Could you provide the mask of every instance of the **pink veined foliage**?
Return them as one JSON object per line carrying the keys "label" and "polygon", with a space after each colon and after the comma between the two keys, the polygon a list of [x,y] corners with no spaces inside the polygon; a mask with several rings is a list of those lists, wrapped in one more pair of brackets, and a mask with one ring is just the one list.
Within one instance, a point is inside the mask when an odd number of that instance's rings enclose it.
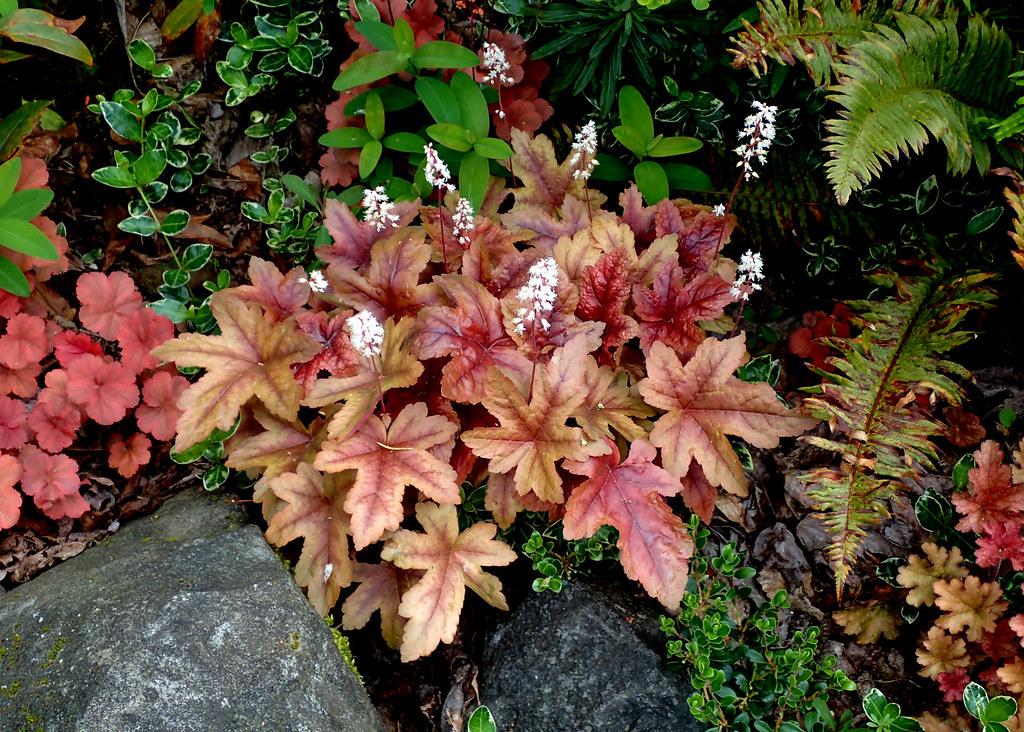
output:
{"label": "pink veined foliage", "polygon": [[110,467],[115,468],[122,477],[129,478],[136,474],[140,468],[149,462],[151,458],[150,448],[152,447],[152,440],[140,433],[136,433],[125,441],[119,434],[114,436],[109,446],[109,454],[108,463]]}
{"label": "pink veined foliage", "polygon": [[139,391],[136,385],[135,375],[127,368],[118,363],[105,360],[95,355],[82,355],[75,363],[68,377],[68,396],[83,408],[87,416],[101,425],[112,425],[125,417],[129,409],[133,408],[139,403]]}
{"label": "pink veined foliage", "polygon": [[142,402],[136,409],[136,420],[140,429],[161,441],[168,441],[175,437],[175,425],[182,412],[177,405],[177,399],[188,386],[188,381],[182,376],[165,371],[158,371],[145,381],[142,388]]}
{"label": "pink veined foliage", "polygon": [[36,506],[49,518],[58,519],[67,517],[77,518],[89,510],[89,506],[79,493],[81,482],[78,472],[78,464],[66,455],[50,455],[33,446],[29,445],[22,448],[19,456],[23,471],[21,483],[23,492],[32,497]]}
{"label": "pink veined foliage", "polygon": [[18,312],[8,320],[5,333],[0,338],[0,362],[12,369],[19,369],[41,361],[51,350],[50,340],[46,332],[46,323],[42,318]]}
{"label": "pink veined foliage", "polygon": [[104,356],[102,345],[87,334],[74,331],[66,330],[58,333],[54,336],[54,348],[55,356],[60,365],[66,368],[78,357],[87,354],[99,356]]}
{"label": "pink veined foliage", "polygon": [[0,449],[16,449],[27,442],[27,433],[25,427],[27,415],[24,403],[19,400],[15,400],[8,397],[0,397]]}
{"label": "pink veined foliage", "polygon": [[79,318],[84,326],[108,340],[116,340],[121,320],[136,313],[143,305],[142,298],[130,277],[122,272],[114,272],[108,275],[98,272],[90,272],[81,276],[76,285],[76,293],[80,303]]}
{"label": "pink veined foliage", "polygon": [[77,431],[82,423],[81,413],[71,402],[61,399],[57,393],[43,389],[28,418],[28,425],[33,432],[36,444],[48,453],[58,453],[72,445]]}
{"label": "pink veined foliage", "polygon": [[13,487],[21,480],[22,469],[17,459],[13,455],[0,454],[0,531],[13,527],[19,519],[22,500],[20,493]]}
{"label": "pink veined foliage", "polygon": [[137,375],[145,370],[154,369],[160,365],[160,360],[150,354],[153,348],[174,337],[175,333],[173,323],[166,317],[148,308],[144,308],[121,320],[118,330],[117,341],[121,351],[121,363]]}

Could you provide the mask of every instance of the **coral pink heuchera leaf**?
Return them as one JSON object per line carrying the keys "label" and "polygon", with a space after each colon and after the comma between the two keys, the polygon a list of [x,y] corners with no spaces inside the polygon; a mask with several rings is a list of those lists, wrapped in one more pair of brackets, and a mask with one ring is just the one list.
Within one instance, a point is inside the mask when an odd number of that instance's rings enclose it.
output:
{"label": "coral pink heuchera leaf", "polygon": [[119,363],[109,362],[100,357],[88,354],[80,357],[75,361],[74,366],[68,373],[68,395],[74,402],[82,407],[89,418],[102,425],[112,425],[125,417],[129,409],[135,408],[139,401],[139,392],[134,374]]}
{"label": "coral pink heuchera leaf", "polygon": [[250,260],[248,273],[251,284],[233,288],[234,295],[243,302],[261,306],[265,315],[275,323],[299,312],[308,301],[311,290],[306,278],[306,271],[301,267],[295,267],[284,275],[273,263],[254,257]]}
{"label": "coral pink heuchera leaf", "polygon": [[640,320],[640,346],[648,354],[654,341],[664,342],[681,354],[691,353],[705,337],[696,321],[714,319],[722,314],[725,306],[733,302],[729,284],[717,275],[707,274],[694,277],[684,283],[684,271],[674,262],[666,262],[656,271],[652,290],[638,285],[632,289],[636,313]]}
{"label": "coral pink heuchera leaf", "polygon": [[82,423],[81,413],[69,402],[61,398],[52,390],[48,388],[42,390],[28,418],[28,425],[33,431],[36,444],[44,450],[52,454],[60,452],[73,444],[76,432]]}
{"label": "coral pink heuchera leaf", "polygon": [[103,346],[87,334],[74,331],[66,330],[56,334],[54,338],[54,349],[56,357],[61,366],[66,368],[81,355],[88,354],[103,356]]}
{"label": "coral pink heuchera leaf", "polygon": [[72,459],[64,455],[49,455],[33,446],[26,446],[21,451],[19,456],[23,471],[21,484],[24,493],[32,497],[36,506],[50,519],[77,518],[89,510],[89,506],[79,493],[81,481],[78,475],[78,464]]}
{"label": "coral pink heuchera leaf", "polygon": [[504,566],[515,560],[517,554],[504,543],[494,539],[498,527],[488,522],[476,523],[460,534],[455,506],[422,502],[416,505],[416,517],[427,533],[400,530],[394,533],[381,552],[382,558],[401,568],[426,570],[426,574],[403,596],[399,611],[407,620],[401,650],[403,663],[432,653],[440,642],[451,643],[458,623],[467,586],[492,605],[501,609],[508,609],[499,579],[483,570],[482,566]]}
{"label": "coral pink heuchera leaf", "polygon": [[28,419],[24,402],[4,396],[0,398],[0,449],[18,449],[25,445],[28,439],[28,435],[24,425]]}
{"label": "coral pink heuchera leaf", "polygon": [[351,343],[349,334],[344,328],[352,310],[334,314],[329,320],[326,312],[301,312],[296,319],[300,329],[320,345],[321,349],[312,359],[295,367],[295,375],[308,392],[322,370],[328,371],[332,376],[341,378],[353,376],[358,372],[359,357]]}
{"label": "coral pink heuchera leaf", "polygon": [[187,390],[178,402],[183,413],[177,424],[178,436],[174,447],[179,452],[207,437],[214,428],[230,430],[243,406],[251,397],[257,397],[271,413],[290,421],[297,415],[303,389],[291,372],[291,364],[310,360],[320,349],[318,345],[298,329],[292,319],[273,324],[266,323],[260,310],[241,301],[227,289],[213,294],[211,310],[223,334],[215,336],[185,334],[154,349],[154,355],[182,366],[194,366],[207,369],[207,373]]}
{"label": "coral pink heuchera leaf", "polygon": [[591,458],[584,462],[565,461],[562,466],[568,471],[589,478],[576,488],[567,500],[563,527],[565,539],[583,539],[593,535],[601,525],[610,525],[619,530],[618,544],[623,569],[630,578],[641,582],[650,595],[657,598],[668,608],[677,608],[685,591],[688,574],[688,561],[694,551],[694,542],[682,521],[666,503],[665,497],[675,495],[680,490],[680,480],[652,463],[657,454],[654,446],[642,439],[632,441],[628,458],[620,464],[618,450],[613,441],[605,439],[612,451],[608,455]]}
{"label": "coral pink heuchera leaf", "polygon": [[137,408],[135,414],[138,427],[160,441],[166,441],[174,438],[176,424],[182,413],[177,404],[178,397],[189,387],[189,382],[182,376],[159,370],[145,381],[142,388],[142,402]]}
{"label": "coral pink heuchera leaf", "polygon": [[142,298],[131,278],[123,272],[115,272],[108,275],[98,272],[90,272],[80,276],[76,284],[76,293],[81,306],[79,313],[79,318],[83,325],[111,342],[116,339],[121,320],[133,314],[143,307]]}
{"label": "coral pink heuchera leaf", "polygon": [[136,374],[148,369],[156,368],[160,364],[160,360],[150,354],[152,349],[175,336],[174,326],[170,319],[147,308],[144,308],[121,320],[118,330],[117,341],[121,351],[121,363]]}
{"label": "coral pink heuchera leaf", "polygon": [[492,366],[499,366],[502,372],[521,378],[528,378],[531,366],[507,332],[503,324],[500,302],[478,282],[459,275],[450,275],[439,279],[440,287],[456,307],[433,306],[425,308],[419,312],[414,339],[414,348],[421,359],[452,356],[442,371],[441,393],[444,397],[461,403],[478,403],[484,395],[484,380]]}
{"label": "coral pink heuchera leaf", "polygon": [[117,470],[122,477],[129,478],[136,474],[141,467],[151,461],[150,449],[152,443],[147,436],[137,432],[126,441],[119,435],[115,435],[109,446],[108,465]]}
{"label": "coral pink heuchera leaf", "polygon": [[39,363],[50,351],[50,343],[43,318],[19,312],[8,320],[5,334],[0,337],[0,362],[12,369],[20,369],[34,363]]}
{"label": "coral pink heuchera leaf", "polygon": [[654,342],[647,360],[649,377],[639,382],[638,388],[648,405],[669,411],[657,420],[649,440],[661,449],[663,465],[670,473],[681,477],[687,474],[692,457],[698,461],[710,483],[736,495],[746,495],[747,487],[740,462],[728,441],[727,435],[739,436],[753,446],[766,448],[778,446],[779,437],[799,435],[819,422],[798,411],[788,409],[779,402],[773,389],[765,383],[752,384],[743,381],[732,374],[747,358],[743,335],[723,341],[708,338],[699,345],[694,356],[683,366],[675,352],[666,344]]}
{"label": "coral pink heuchera leaf", "polygon": [[1004,453],[997,441],[987,440],[973,454],[977,466],[967,472],[972,491],[953,493],[952,500],[957,511],[963,515],[956,528],[961,531],[971,531],[981,535],[987,523],[999,524],[1020,518],[1024,508],[1024,485],[1013,482],[1012,466],[1003,463]]}
{"label": "coral pink heuchera leaf", "polygon": [[426,403],[418,402],[403,409],[388,427],[377,415],[371,415],[361,427],[342,441],[326,441],[314,462],[314,468],[329,472],[336,472],[348,469],[358,469],[356,481],[345,502],[345,509],[352,516],[351,525],[354,546],[358,550],[379,539],[386,530],[397,529],[403,517],[402,499],[406,486],[414,486],[430,498],[441,503],[459,503],[460,497],[455,471],[446,460],[439,459],[431,450],[440,447],[450,456],[458,426],[441,416],[429,415]]}
{"label": "coral pink heuchera leaf", "polygon": [[37,380],[42,370],[42,364],[37,363],[16,369],[12,369],[0,364],[0,395],[11,394],[20,397],[28,398],[36,394],[39,389]]}
{"label": "coral pink heuchera leaf", "polygon": [[20,508],[22,504],[22,496],[14,487],[21,478],[22,469],[17,459],[13,455],[0,454],[0,531],[13,527],[17,522],[20,516]]}
{"label": "coral pink heuchera leaf", "polygon": [[297,538],[303,537],[303,548],[294,573],[299,586],[306,587],[309,600],[321,615],[327,615],[337,602],[341,589],[351,584],[353,570],[348,541],[349,517],[344,508],[345,499],[352,484],[352,473],[346,472],[323,476],[308,463],[299,463],[296,472],[283,473],[270,481],[271,491],[286,504],[269,522],[266,538],[277,546],[283,546]]}

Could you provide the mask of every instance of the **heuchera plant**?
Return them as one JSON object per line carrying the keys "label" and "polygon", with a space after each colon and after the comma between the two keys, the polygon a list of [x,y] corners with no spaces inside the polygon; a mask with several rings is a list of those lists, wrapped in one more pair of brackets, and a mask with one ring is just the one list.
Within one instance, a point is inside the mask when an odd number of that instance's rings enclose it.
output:
{"label": "heuchera plant", "polygon": [[[175,403],[188,381],[150,354],[150,350],[175,334],[170,320],[142,306],[142,298],[128,274],[90,272],[79,277],[76,288],[79,326],[67,318],[67,305],[53,292],[24,299],[0,291],[0,530],[11,528],[20,520],[25,495],[50,519],[80,518],[90,507],[79,491],[83,483],[76,460],[64,453],[73,445],[95,445],[96,439],[106,448],[108,465],[126,479],[150,461],[153,442],[172,439],[179,411]],[[89,429],[92,422],[107,429]],[[58,313],[49,309],[61,301]]]}
{"label": "heuchera plant", "polygon": [[[495,538],[497,525],[481,521],[460,534],[456,515],[461,483],[486,484],[486,506],[499,526],[508,527],[523,508],[563,518],[566,538],[588,537],[605,523],[618,528],[623,570],[668,608],[677,608],[685,590],[693,539],[666,499],[675,496],[709,522],[719,488],[742,497],[748,490],[742,467],[728,439],[736,436],[759,448],[812,427],[817,421],[783,404],[769,385],[743,382],[733,374],[748,358],[743,337],[708,338],[699,323],[720,319],[735,297],[729,292],[736,265],[715,255],[735,222],[682,199],[645,206],[635,185],[620,196],[621,215],[604,209],[605,197],[591,190],[589,210],[572,164],[557,161],[551,141],[513,130],[513,169],[520,180],[509,212],[496,213],[510,191],[492,177],[484,204],[461,241],[450,236],[459,195],[452,191],[439,209],[401,201],[373,221],[361,221],[341,202],[327,199],[324,216],[335,243],[316,251],[326,267],[314,275],[297,268],[285,273],[257,258],[249,265],[252,284],[215,293],[211,305],[222,335],[184,334],[154,350],[156,357],[207,372],[182,395],[176,451],[243,420],[226,447],[228,466],[261,473],[254,494],[270,524],[266,536],[277,545],[304,538],[295,576],[321,614],[331,611],[344,587],[358,585],[343,605],[345,629],[360,627],[379,609],[384,637],[410,661],[453,639],[466,587],[497,607],[506,607],[499,580],[483,568],[508,564],[516,555]],[[442,230],[448,230],[445,274]],[[425,533],[413,531],[413,515]]]}

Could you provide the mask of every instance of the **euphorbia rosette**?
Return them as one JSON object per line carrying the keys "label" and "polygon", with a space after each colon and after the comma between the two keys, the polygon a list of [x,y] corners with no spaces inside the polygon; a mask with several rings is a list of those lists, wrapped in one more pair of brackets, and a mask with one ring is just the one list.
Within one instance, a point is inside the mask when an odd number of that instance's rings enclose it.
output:
{"label": "euphorbia rosette", "polygon": [[[321,612],[328,612],[349,582],[361,582],[352,602],[393,603],[384,622],[408,659],[428,652],[449,637],[464,583],[454,568],[470,544],[484,548],[500,563],[485,523],[476,535],[451,529],[461,479],[487,483],[485,505],[504,527],[527,505],[560,515],[580,538],[604,522],[619,526],[627,570],[668,606],[678,602],[685,585],[688,553],[685,529],[664,499],[676,494],[708,521],[719,489],[743,496],[747,486],[729,434],[766,448],[816,422],[782,405],[768,385],[743,383],[733,375],[747,357],[743,338],[709,339],[698,323],[719,318],[732,302],[729,283],[712,270],[716,243],[731,231],[733,220],[683,200],[645,206],[635,186],[620,196],[621,215],[601,208],[606,199],[595,194],[592,220],[577,197],[585,190],[569,160],[556,160],[549,140],[516,135],[514,167],[520,182],[512,209],[498,217],[487,204],[473,218],[474,232],[444,269],[433,227],[406,220],[384,231],[339,209],[334,213],[335,244],[318,250],[330,289],[312,294],[303,270],[272,274],[268,263],[252,261],[253,285],[215,292],[211,305],[222,335],[187,334],[156,349],[156,356],[207,371],[179,400],[178,450],[202,440],[212,427],[230,426],[242,415],[241,433],[228,447],[228,463],[264,473],[256,496],[268,517],[274,542],[304,537],[301,581]],[[350,547],[386,560],[358,572]],[[368,615],[345,603],[345,627],[361,625]],[[504,603],[491,583],[484,599]],[[425,573],[399,582],[399,569]],[[426,533],[408,530],[414,514]],[[508,194],[493,182],[495,200]],[[370,588],[371,577],[392,579]]]}

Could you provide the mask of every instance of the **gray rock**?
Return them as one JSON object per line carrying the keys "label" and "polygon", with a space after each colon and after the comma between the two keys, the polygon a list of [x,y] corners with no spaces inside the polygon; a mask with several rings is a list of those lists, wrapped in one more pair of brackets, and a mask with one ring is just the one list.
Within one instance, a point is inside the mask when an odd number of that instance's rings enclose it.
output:
{"label": "gray rock", "polygon": [[167,502],[156,515],[132,522],[112,538],[0,597],[0,729],[87,732],[126,732],[280,730],[311,732],[383,732],[383,726],[360,684],[336,648],[329,629],[310,606],[256,527],[244,525],[244,513],[236,506],[216,502],[200,492],[189,492]]}
{"label": "gray rock", "polygon": [[693,692],[685,678],[664,668],[664,635],[656,652],[644,640],[652,641],[651,628],[657,629],[657,615],[611,592],[568,582],[561,594],[544,593],[531,596],[487,641],[481,678],[481,702],[489,707],[501,732],[666,732],[702,732],[706,727],[692,718],[685,700]]}

